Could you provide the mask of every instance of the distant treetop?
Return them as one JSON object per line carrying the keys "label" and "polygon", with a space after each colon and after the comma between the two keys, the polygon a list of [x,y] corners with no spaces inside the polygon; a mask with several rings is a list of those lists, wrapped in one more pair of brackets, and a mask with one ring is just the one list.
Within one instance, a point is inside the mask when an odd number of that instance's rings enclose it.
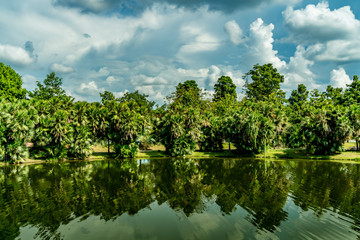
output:
{"label": "distant treetop", "polygon": [[236,86],[233,82],[231,78],[228,76],[221,76],[218,80],[214,87],[215,92],[214,96],[213,101],[218,101],[226,97],[227,96],[233,97],[235,100],[237,97],[236,90]]}
{"label": "distant treetop", "polygon": [[0,97],[11,101],[15,99],[22,99],[26,98],[27,90],[22,88],[23,81],[22,80],[21,76],[13,70],[10,66],[6,66],[4,63],[0,63]]}
{"label": "distant treetop", "polygon": [[56,76],[55,72],[52,72],[46,76],[48,77],[43,81],[44,85],[37,81],[37,88],[32,92],[29,93],[30,97],[40,99],[46,100],[55,97],[66,97],[65,90],[62,89],[62,78]]}

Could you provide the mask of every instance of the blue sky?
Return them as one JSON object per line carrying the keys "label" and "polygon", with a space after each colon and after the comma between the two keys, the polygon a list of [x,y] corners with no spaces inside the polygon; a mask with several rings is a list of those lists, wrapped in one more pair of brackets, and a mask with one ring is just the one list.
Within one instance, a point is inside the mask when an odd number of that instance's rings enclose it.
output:
{"label": "blue sky", "polygon": [[300,0],[144,0],[14,0],[0,2],[0,61],[12,66],[23,78],[25,88],[32,91],[36,86],[36,81],[42,81],[50,71],[54,71],[63,78],[63,88],[78,100],[99,101],[99,92],[106,90],[114,92],[116,96],[122,96],[125,92],[138,90],[149,95],[152,100],[162,104],[165,97],[175,90],[177,84],[186,80],[193,79],[211,94],[215,83],[221,75],[229,75],[237,86],[237,91],[241,95],[244,82],[242,76],[256,64],[272,63],[286,78],[282,88],[289,93],[302,82],[310,89],[324,90],[326,86],[343,87],[350,83],[354,74],[360,74],[360,0],[338,0],[322,1]]}

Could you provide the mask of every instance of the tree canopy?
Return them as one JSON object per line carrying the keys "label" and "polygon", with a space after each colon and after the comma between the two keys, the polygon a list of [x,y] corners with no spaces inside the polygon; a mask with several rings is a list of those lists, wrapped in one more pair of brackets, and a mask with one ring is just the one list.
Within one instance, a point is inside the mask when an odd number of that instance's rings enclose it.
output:
{"label": "tree canopy", "polygon": [[[284,82],[284,76],[279,73],[276,68],[274,68],[272,64],[266,64],[261,66],[257,64],[249,71],[245,74],[244,78],[246,82],[245,84],[246,94],[246,98],[257,101],[263,101],[273,99],[277,99],[283,101],[285,97],[285,93],[280,89],[280,84]],[[250,76],[252,81],[250,82],[248,78]]]}
{"label": "tree canopy", "polygon": [[7,66],[3,63],[0,63],[0,97],[1,97],[7,100],[22,99],[26,98],[27,90],[22,88],[23,81],[22,80],[21,76],[13,69],[9,66]]}
{"label": "tree canopy", "polygon": [[201,96],[201,91],[198,86],[198,85],[195,80],[188,80],[183,83],[179,83],[176,87],[176,91],[173,95],[173,100],[180,103],[188,106],[191,105],[195,105],[199,103]]}
{"label": "tree canopy", "polygon": [[66,97],[65,90],[62,89],[62,78],[56,76],[55,72],[51,72],[51,73],[47,75],[46,79],[44,79],[43,84],[38,81],[37,82],[37,87],[34,91],[30,93],[30,97],[45,100],[50,99],[54,97]]}
{"label": "tree canopy", "polygon": [[299,84],[296,90],[293,90],[291,93],[291,95],[288,100],[290,105],[299,105],[308,99],[309,93],[309,91],[307,91],[306,86],[303,84]]}
{"label": "tree canopy", "polygon": [[347,85],[348,88],[345,91],[344,95],[345,101],[344,101],[346,105],[350,105],[355,103],[360,104],[360,81],[357,75],[354,75],[351,84]]}
{"label": "tree canopy", "polygon": [[136,103],[139,107],[144,108],[150,112],[155,104],[155,102],[151,101],[148,100],[149,95],[143,94],[142,94],[137,90],[134,92],[126,92],[123,96],[118,99],[119,102],[132,102]]}
{"label": "tree canopy", "polygon": [[116,99],[113,93],[109,91],[105,90],[103,93],[99,93],[99,94],[101,98],[101,102],[102,104],[106,104],[106,102],[111,101],[115,101]]}
{"label": "tree canopy", "polygon": [[224,98],[228,96],[229,97],[236,99],[237,97],[236,90],[236,86],[233,82],[231,78],[228,76],[221,76],[218,80],[214,87],[215,92],[214,96],[213,101],[217,101]]}

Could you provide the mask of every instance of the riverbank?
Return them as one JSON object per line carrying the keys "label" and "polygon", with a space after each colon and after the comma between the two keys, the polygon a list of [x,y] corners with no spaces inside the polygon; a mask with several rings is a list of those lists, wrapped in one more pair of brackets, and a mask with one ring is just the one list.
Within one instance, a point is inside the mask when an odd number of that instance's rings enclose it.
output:
{"label": "riverbank", "polygon": [[[309,154],[303,149],[288,149],[284,148],[270,149],[265,153],[257,154],[252,156],[248,155],[242,155],[238,154],[233,146],[230,147],[230,149],[216,152],[207,152],[196,150],[190,155],[185,156],[185,158],[238,158],[277,159],[322,160],[346,162],[360,162],[360,152],[348,149],[353,149],[355,143],[346,143],[343,148],[348,150],[335,154],[331,155],[313,155]],[[136,157],[140,159],[157,158],[165,158],[170,157],[166,154],[164,146],[160,145],[156,145],[149,150],[143,150],[139,151]],[[95,145],[93,148],[93,154],[85,161],[95,161],[99,160],[114,159],[108,153],[107,147],[99,146]],[[18,164],[38,164],[50,161],[48,161],[41,159],[28,159]],[[77,161],[73,159],[63,160],[64,162]],[[0,162],[0,166],[5,165],[5,162]],[[56,160],[51,160],[56,162]]]}

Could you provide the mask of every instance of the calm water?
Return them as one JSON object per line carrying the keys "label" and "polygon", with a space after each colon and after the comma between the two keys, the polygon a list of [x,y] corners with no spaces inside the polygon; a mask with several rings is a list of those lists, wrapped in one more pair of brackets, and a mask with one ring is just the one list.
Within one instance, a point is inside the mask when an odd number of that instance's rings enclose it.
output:
{"label": "calm water", "polygon": [[8,166],[0,168],[0,239],[172,239],[360,239],[360,165],[324,162],[298,161],[275,161],[219,159],[187,160],[162,159],[160,160],[136,160],[108,161],[35,165],[29,166]]}

